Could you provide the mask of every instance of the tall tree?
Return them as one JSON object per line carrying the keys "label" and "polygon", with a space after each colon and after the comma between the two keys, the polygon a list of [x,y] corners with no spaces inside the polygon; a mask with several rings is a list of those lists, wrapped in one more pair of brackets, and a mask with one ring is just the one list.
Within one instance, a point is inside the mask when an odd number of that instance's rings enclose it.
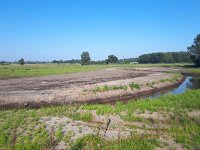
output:
{"label": "tall tree", "polygon": [[119,60],[118,59],[115,55],[109,55],[107,61],[106,59],[106,63],[115,63]]}
{"label": "tall tree", "polygon": [[82,53],[81,56],[81,65],[89,65],[91,60],[89,53],[90,52],[86,52],[86,51]]}
{"label": "tall tree", "polygon": [[191,58],[195,65],[200,66],[200,34],[198,34],[194,40],[193,44],[189,47],[187,48]]}
{"label": "tall tree", "polygon": [[24,59],[22,58],[17,62],[21,65],[24,65],[25,63]]}

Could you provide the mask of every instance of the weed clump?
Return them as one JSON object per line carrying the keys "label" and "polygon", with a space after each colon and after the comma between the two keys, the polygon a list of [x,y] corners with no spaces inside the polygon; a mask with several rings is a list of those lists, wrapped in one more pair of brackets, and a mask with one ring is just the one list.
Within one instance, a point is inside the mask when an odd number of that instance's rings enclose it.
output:
{"label": "weed clump", "polygon": [[141,86],[139,84],[135,83],[133,83],[133,82],[129,84],[129,86],[131,89],[132,90],[137,89],[141,89]]}
{"label": "weed clump", "polygon": [[102,86],[98,86],[93,89],[92,92],[96,93],[97,92],[103,92],[113,90],[126,90],[129,88],[127,86],[123,85],[117,85],[111,86],[106,85]]}

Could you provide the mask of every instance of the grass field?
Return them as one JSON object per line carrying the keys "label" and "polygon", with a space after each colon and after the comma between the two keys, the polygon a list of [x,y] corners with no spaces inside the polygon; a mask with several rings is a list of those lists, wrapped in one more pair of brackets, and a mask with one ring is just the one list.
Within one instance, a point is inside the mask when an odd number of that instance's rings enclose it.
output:
{"label": "grass field", "polygon": [[26,64],[22,66],[21,66],[18,64],[10,64],[4,65],[0,64],[0,78],[9,78],[28,77],[33,77],[49,75],[60,74],[74,73],[81,72],[90,71],[101,70],[101,69],[117,67],[120,68],[127,68],[146,67],[161,67],[159,66],[166,67],[180,67],[189,64],[135,64],[129,65],[131,64],[120,64],[100,65],[96,65],[82,66],[79,64]]}
{"label": "grass field", "polygon": [[21,77],[33,77],[49,75],[64,74],[70,73],[74,73],[88,71],[92,71],[99,70],[105,68],[105,66],[99,65],[82,66],[78,64],[72,64],[74,65],[66,64],[28,64],[21,66],[16,64],[13,64],[9,65],[0,65],[0,78],[4,78]]}
{"label": "grass field", "polygon": [[[160,141],[159,138],[163,135],[169,136],[179,143],[185,148],[189,149],[200,148],[200,117],[189,117],[187,113],[194,111],[200,111],[200,90],[195,90],[193,91],[189,91],[184,94],[175,96],[169,95],[152,100],[148,99],[135,101],[130,101],[126,104],[118,102],[115,106],[109,104],[103,105],[95,104],[97,105],[89,105],[89,104],[74,106],[57,106],[38,109],[32,109],[0,110],[0,149],[12,149],[13,147],[16,149],[47,149],[53,146],[52,145],[61,141],[69,142],[69,137],[63,135],[61,126],[56,130],[54,135],[49,135],[45,128],[45,124],[40,121],[42,117],[47,116],[62,117],[66,116],[74,120],[81,120],[85,122],[91,122],[93,117],[90,111],[95,109],[99,116],[112,114],[113,115],[119,115],[123,120],[131,123],[136,121],[144,124],[144,127],[132,127],[132,135],[129,139],[111,140],[107,140],[95,135],[88,135],[79,139],[75,143],[71,143],[71,149],[146,149],[144,148],[153,149],[156,147],[163,147],[168,144]],[[148,133],[148,129],[146,125],[159,123],[160,120],[153,118],[145,118],[141,116],[134,115],[134,112],[143,113],[148,110],[150,113],[158,113],[166,116],[166,120],[161,121],[168,126],[165,130],[161,130],[158,125],[157,129],[151,129],[151,131],[155,130],[160,135],[156,136]],[[139,135],[135,132],[137,128],[146,131],[146,134]],[[85,113],[78,113],[78,109],[89,111]],[[55,142],[51,142],[53,138]]]}
{"label": "grass field", "polygon": [[[157,147],[163,148],[166,146],[171,146],[170,149],[175,149],[179,147],[187,149],[200,149],[200,119],[199,115],[200,111],[200,90],[192,90],[180,95],[169,95],[153,99],[140,99],[136,101],[130,101],[125,104],[118,102],[114,105],[104,104],[95,104],[91,105],[89,104],[70,106],[54,106],[37,109],[24,109],[0,110],[0,150],[14,149],[18,150],[25,149],[32,149],[36,150],[45,149],[50,149],[62,141],[68,146],[68,149],[76,150],[81,149],[88,149],[99,150],[103,149],[107,150],[120,149],[127,150],[131,149],[140,150],[147,149],[151,150]],[[126,128],[129,128],[131,136],[127,138],[119,138],[109,140],[95,134],[88,134],[74,141],[71,140],[75,133],[64,134],[63,130],[64,124],[55,124],[55,128],[50,132],[47,130],[45,122],[41,121],[43,117],[56,117],[58,120],[67,117],[75,121],[82,121],[91,125],[94,121],[93,110],[99,117],[108,116],[119,116]],[[97,70],[116,67],[122,68],[149,67],[153,67],[166,66],[164,67],[177,66],[184,67],[184,64],[157,64],[153,65],[149,64],[145,65],[131,65],[127,64],[121,65],[98,65],[82,66],[77,64],[73,65],[65,64],[42,64],[38,65],[26,65],[22,66],[18,65],[0,65],[0,78],[23,77],[43,76],[46,75],[71,73]],[[96,91],[122,89],[126,90],[126,87],[97,87]],[[200,73],[199,68],[186,68],[187,72],[199,74]],[[140,88],[139,85],[133,84],[132,83],[131,88]],[[142,126],[135,126],[134,123],[138,124],[142,124]],[[157,83],[149,83],[149,87]],[[174,143],[167,142],[170,138]],[[79,110],[83,110],[85,112],[79,112]],[[138,131],[143,131],[139,135]],[[144,117],[148,111],[147,117]],[[167,82],[168,81],[162,80],[162,82]],[[81,127],[79,133],[82,130]]]}

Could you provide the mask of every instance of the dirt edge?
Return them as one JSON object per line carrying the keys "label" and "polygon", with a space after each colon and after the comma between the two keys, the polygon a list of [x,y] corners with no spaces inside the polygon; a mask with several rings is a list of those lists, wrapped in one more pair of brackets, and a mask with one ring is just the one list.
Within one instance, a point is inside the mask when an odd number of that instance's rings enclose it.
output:
{"label": "dirt edge", "polygon": [[120,100],[120,101],[125,102],[143,97],[152,95],[156,93],[167,91],[177,87],[178,86],[184,81],[185,77],[184,77],[175,83],[169,84],[165,86],[158,88],[157,87],[155,88],[144,91],[138,91],[137,93],[131,94],[125,94],[119,97],[101,98],[95,99],[91,99],[87,101],[61,101],[63,100],[52,102],[48,102],[44,101],[36,102],[31,101],[31,102],[16,103],[0,104],[0,110],[14,109],[23,108],[39,108],[49,106],[69,105],[84,104],[99,104],[110,103],[114,103]]}

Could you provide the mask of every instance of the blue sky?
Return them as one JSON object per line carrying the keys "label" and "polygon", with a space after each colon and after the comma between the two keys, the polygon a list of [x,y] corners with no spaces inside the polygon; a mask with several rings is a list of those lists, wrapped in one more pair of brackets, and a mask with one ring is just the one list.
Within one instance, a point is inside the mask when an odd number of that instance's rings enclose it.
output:
{"label": "blue sky", "polygon": [[195,36],[200,33],[200,13],[199,9],[200,5],[200,0],[0,0],[0,61],[4,60],[11,61],[18,60],[23,57],[26,60],[44,60],[46,61],[55,59],[60,60],[75,59],[80,58],[81,51],[89,51],[90,55],[93,60],[100,60],[105,59],[108,55],[113,54],[120,58],[127,58],[136,57],[142,54],[151,52],[180,51],[186,50],[187,46],[191,45]]}

